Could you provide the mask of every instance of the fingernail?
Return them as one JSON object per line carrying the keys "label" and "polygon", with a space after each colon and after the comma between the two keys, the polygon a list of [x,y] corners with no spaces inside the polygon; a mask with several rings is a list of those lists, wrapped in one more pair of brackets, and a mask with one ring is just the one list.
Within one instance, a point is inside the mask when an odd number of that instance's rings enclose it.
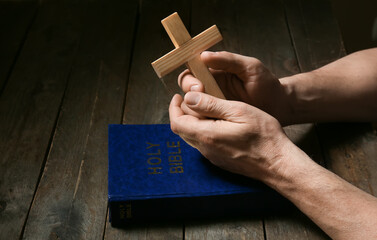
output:
{"label": "fingernail", "polygon": [[190,87],[190,91],[198,92],[200,89],[199,85],[194,85]]}
{"label": "fingernail", "polygon": [[195,92],[188,92],[185,96],[185,98],[184,99],[187,105],[197,105],[199,103],[201,96],[199,93]]}
{"label": "fingernail", "polygon": [[207,51],[203,51],[202,54],[207,55],[213,55],[214,53],[215,52]]}

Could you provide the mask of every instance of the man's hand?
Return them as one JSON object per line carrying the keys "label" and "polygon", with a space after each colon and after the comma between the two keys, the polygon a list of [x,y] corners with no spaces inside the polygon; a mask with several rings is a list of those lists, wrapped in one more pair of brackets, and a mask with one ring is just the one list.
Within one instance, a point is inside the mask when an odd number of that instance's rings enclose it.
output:
{"label": "man's hand", "polygon": [[[290,123],[290,108],[287,95],[287,90],[273,74],[257,59],[227,52],[203,52],[201,55],[203,62],[209,67],[225,96],[229,100],[235,100],[247,103],[259,108],[275,117],[284,125]],[[178,83],[184,92],[193,91],[204,91],[203,84],[197,79],[192,76],[187,69],[178,77]]]}
{"label": "man's hand", "polygon": [[[377,239],[376,227],[377,221],[377,199],[355,187],[312,161],[308,156],[291,142],[283,132],[280,125],[276,119],[264,112],[254,107],[241,102],[222,100],[200,92],[187,92],[184,101],[180,95],[175,95],[171,102],[169,110],[172,130],[181,136],[184,140],[197,149],[214,164],[229,171],[240,174],[260,180],[280,193],[291,201],[317,224],[333,239]],[[189,114],[185,114],[180,106],[185,106],[202,118]]]}
{"label": "man's hand", "polygon": [[214,164],[230,171],[261,180],[290,200],[333,239],[377,239],[377,199],[355,187],[317,164],[287,138],[276,118],[283,124],[319,121],[353,120],[366,121],[377,119],[377,67],[377,48],[355,53],[312,72],[295,75],[278,80],[256,59],[224,52],[216,53],[203,53],[202,58],[212,71],[227,99],[240,100],[247,103],[219,99],[203,93],[203,85],[187,71],[181,74],[179,81],[181,87],[187,93],[184,100],[179,95],[175,95],[171,102],[169,110],[172,130],[197,149]]}
{"label": "man's hand", "polygon": [[[181,136],[184,140],[197,149],[209,160],[214,164],[229,171],[265,181],[280,171],[283,164],[282,156],[287,147],[293,145],[284,133],[279,123],[276,119],[264,112],[254,107],[244,103],[235,101],[222,100],[200,92],[188,92],[183,100],[180,95],[175,95],[172,100],[169,109],[171,125],[172,130]],[[185,115],[185,111],[181,107],[182,105],[189,109],[197,115],[191,114]],[[196,116],[201,116],[206,118],[199,118]]]}

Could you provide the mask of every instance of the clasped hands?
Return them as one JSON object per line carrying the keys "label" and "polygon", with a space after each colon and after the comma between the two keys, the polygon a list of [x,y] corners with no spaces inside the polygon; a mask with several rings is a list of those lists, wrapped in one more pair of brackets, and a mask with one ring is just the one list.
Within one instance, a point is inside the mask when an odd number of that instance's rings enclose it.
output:
{"label": "clasped hands", "polygon": [[169,111],[172,131],[181,136],[187,143],[196,148],[210,161],[215,165],[232,172],[240,174],[266,182],[270,178],[277,175],[286,168],[289,151],[294,146],[286,136],[281,126],[292,123],[290,111],[289,94],[289,89],[285,86],[257,59],[227,52],[203,52],[201,58],[209,68],[223,92],[227,100],[219,99],[204,93],[204,88],[201,82],[197,79],[187,70],[180,74],[178,82],[185,93],[184,99],[178,94],[173,97],[170,104]]}

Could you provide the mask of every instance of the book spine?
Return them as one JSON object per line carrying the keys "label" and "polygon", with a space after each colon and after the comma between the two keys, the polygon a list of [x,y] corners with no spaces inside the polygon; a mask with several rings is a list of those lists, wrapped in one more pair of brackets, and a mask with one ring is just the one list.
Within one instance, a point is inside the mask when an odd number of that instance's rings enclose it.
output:
{"label": "book spine", "polygon": [[144,200],[122,201],[110,201],[109,205],[110,209],[111,224],[115,227],[124,226],[128,224],[162,221],[198,219],[209,218],[230,217],[250,215],[251,216],[275,212],[282,212],[283,210],[290,209],[291,203],[275,192],[262,193],[235,194],[197,197],[173,198],[161,198]]}

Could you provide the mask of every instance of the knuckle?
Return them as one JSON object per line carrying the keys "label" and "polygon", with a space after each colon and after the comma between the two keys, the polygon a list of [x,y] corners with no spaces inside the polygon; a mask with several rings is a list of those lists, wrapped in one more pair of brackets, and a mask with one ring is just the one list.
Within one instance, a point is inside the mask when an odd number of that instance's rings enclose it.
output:
{"label": "knuckle", "polygon": [[213,145],[213,141],[214,143],[213,139],[207,136],[202,136],[198,138],[198,139],[200,143],[203,148],[207,148],[212,145]]}
{"label": "knuckle", "polygon": [[265,71],[265,67],[263,63],[259,60],[255,58],[250,57],[249,62],[249,63],[246,67],[245,72],[249,75],[254,75],[258,73],[264,72]]}
{"label": "knuckle", "polygon": [[173,133],[178,134],[179,132],[179,128],[177,123],[176,120],[172,120],[170,125],[172,132],[175,132]]}
{"label": "knuckle", "polygon": [[212,97],[208,97],[210,98],[207,98],[205,106],[205,110],[208,112],[213,110],[216,109],[217,105],[215,99]]}
{"label": "knuckle", "polygon": [[199,140],[203,145],[208,147],[209,146],[216,146],[216,145],[218,141],[217,139],[213,134],[209,133],[204,133],[206,134],[201,134],[201,137],[200,135]]}
{"label": "knuckle", "polygon": [[249,110],[249,106],[245,104],[237,104],[236,106],[232,106],[232,115],[236,117],[244,117],[247,113],[248,115]]}
{"label": "knuckle", "polygon": [[188,69],[185,70],[179,74],[177,81],[178,81],[178,84],[182,89],[185,79],[189,73],[190,73]]}
{"label": "knuckle", "polygon": [[256,66],[263,66],[263,64],[259,59],[252,57],[250,57],[250,64]]}

